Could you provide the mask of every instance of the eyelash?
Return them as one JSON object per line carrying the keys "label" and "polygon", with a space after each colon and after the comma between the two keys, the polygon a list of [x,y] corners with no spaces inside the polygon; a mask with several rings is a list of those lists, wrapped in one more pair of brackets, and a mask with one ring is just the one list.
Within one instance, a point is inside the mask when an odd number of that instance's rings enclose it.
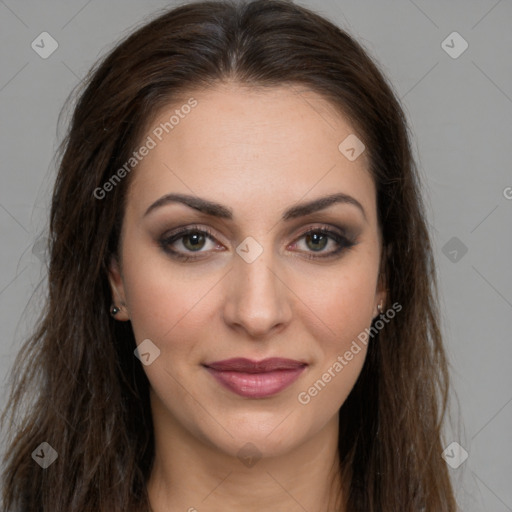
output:
{"label": "eyelash", "polygon": [[[319,234],[327,236],[337,244],[338,248],[325,255],[321,256],[309,253],[303,254],[307,259],[318,260],[332,258],[337,255],[348,250],[357,244],[356,240],[345,236],[324,226],[309,229],[301,234],[296,240],[299,240],[308,235],[315,234]],[[181,228],[170,235],[162,237],[158,242],[163,251],[172,257],[183,261],[204,259],[202,257],[186,256],[178,251],[170,249],[170,245],[190,234],[197,234],[204,235],[212,241],[216,241],[212,232],[207,228],[201,228],[198,226]],[[195,251],[199,254],[207,251]],[[194,251],[189,251],[189,254],[194,254]]]}

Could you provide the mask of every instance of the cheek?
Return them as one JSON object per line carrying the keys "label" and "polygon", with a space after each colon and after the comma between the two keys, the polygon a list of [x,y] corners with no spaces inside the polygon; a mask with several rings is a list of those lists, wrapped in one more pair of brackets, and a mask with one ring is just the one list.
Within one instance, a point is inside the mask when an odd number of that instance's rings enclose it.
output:
{"label": "cheek", "polygon": [[353,339],[362,331],[370,325],[373,317],[373,313],[378,271],[377,266],[377,256],[372,252],[365,254],[354,255],[340,264],[338,268],[328,272],[320,270],[314,272],[308,271],[308,280],[303,280],[297,292],[311,312],[311,321],[320,320],[319,328],[324,330],[323,344],[326,351],[335,351],[339,350]]}
{"label": "cheek", "polygon": [[180,320],[185,318],[200,300],[205,291],[203,286],[185,279],[179,268],[171,266],[165,257],[157,256],[154,248],[150,250],[141,250],[133,244],[133,250],[128,244],[125,248],[125,256],[123,260],[123,266],[125,289],[133,330],[137,341],[147,338],[154,339],[157,343],[173,330]]}
{"label": "cheek", "polygon": [[[340,271],[337,278],[332,277],[315,280],[322,287],[315,287],[315,293],[308,295],[307,305],[316,315],[310,315],[311,323],[309,329],[316,341],[318,350],[316,364],[301,389],[297,399],[303,408],[301,413],[312,419],[312,423],[317,426],[326,422],[336,413],[345,401],[360,375],[367,353],[367,344],[361,341],[361,335],[372,323],[377,273],[370,259],[366,264],[361,259],[357,265],[348,265]],[[320,318],[320,323],[315,317]]]}
{"label": "cheek", "polygon": [[161,350],[157,363],[144,368],[154,387],[170,387],[176,392],[180,386],[165,372],[169,372],[181,382],[191,377],[186,372],[198,371],[197,361],[204,357],[204,346],[212,336],[215,318],[218,318],[218,287],[223,285],[218,281],[225,272],[216,272],[215,268],[197,267],[192,271],[183,266],[173,264],[164,254],[160,255],[154,249],[142,248],[133,244],[132,250],[126,246],[126,257],[123,262],[125,289],[132,327],[137,344],[148,338]]}

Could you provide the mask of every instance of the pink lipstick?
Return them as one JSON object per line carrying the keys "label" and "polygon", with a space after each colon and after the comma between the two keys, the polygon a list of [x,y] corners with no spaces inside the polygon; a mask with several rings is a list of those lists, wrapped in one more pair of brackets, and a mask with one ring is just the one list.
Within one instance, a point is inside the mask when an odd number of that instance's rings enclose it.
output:
{"label": "pink lipstick", "polygon": [[211,375],[223,386],[241,396],[249,398],[265,398],[276,394],[292,384],[306,368],[307,364],[296,360],[277,358],[271,358],[260,361],[254,361],[244,358],[235,358],[209,363],[204,365]]}

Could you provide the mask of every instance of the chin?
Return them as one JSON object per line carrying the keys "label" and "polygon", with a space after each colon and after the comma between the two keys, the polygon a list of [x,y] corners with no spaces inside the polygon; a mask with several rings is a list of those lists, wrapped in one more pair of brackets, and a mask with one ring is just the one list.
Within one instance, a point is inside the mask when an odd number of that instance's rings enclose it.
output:
{"label": "chin", "polygon": [[259,457],[278,457],[287,453],[306,442],[310,436],[314,435],[314,431],[322,429],[320,424],[317,429],[302,418],[291,418],[296,413],[282,412],[278,414],[244,414],[243,418],[231,418],[229,422],[222,423],[226,430],[218,426],[206,429],[200,427],[200,436],[212,447],[230,456],[239,458],[253,455]]}

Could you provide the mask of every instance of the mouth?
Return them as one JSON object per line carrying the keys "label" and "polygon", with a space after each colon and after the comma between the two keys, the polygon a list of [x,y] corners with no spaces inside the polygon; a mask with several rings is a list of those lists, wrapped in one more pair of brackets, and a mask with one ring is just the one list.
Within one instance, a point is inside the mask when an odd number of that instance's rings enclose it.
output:
{"label": "mouth", "polygon": [[235,358],[202,365],[222,386],[239,395],[248,398],[266,398],[277,394],[292,384],[306,370],[307,363],[289,359],[277,358],[271,358],[260,361],[254,361],[243,358]]}

